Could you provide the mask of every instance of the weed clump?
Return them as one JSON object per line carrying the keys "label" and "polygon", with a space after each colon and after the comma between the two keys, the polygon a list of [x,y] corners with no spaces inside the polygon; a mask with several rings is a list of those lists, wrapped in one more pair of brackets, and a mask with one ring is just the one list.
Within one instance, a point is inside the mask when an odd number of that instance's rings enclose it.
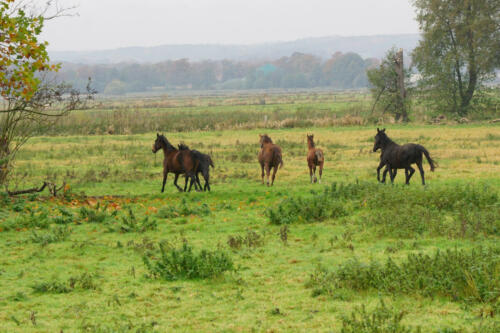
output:
{"label": "weed clump", "polygon": [[244,235],[229,235],[227,243],[230,248],[234,250],[239,250],[243,247],[252,248],[261,247],[264,243],[264,238],[259,234],[254,231],[250,230]]}
{"label": "weed clump", "polygon": [[382,300],[379,305],[371,312],[367,312],[365,305],[355,308],[349,316],[344,316],[342,319],[342,326],[341,333],[365,333],[380,332],[403,333],[413,333],[422,332],[419,327],[416,328],[404,326],[401,322],[406,312],[401,311],[396,311],[386,306]]}
{"label": "weed clump", "polygon": [[51,243],[55,243],[60,242],[67,240],[72,232],[71,228],[65,227],[55,227],[46,232],[36,232],[34,229],[30,237],[31,242],[41,244],[39,245],[45,246]]}
{"label": "weed clump", "polygon": [[161,208],[158,212],[157,215],[158,218],[174,218],[193,215],[200,216],[206,216],[210,214],[210,209],[208,205],[204,203],[199,205],[188,205],[187,201],[184,197],[179,206],[170,206]]}
{"label": "weed clump", "polygon": [[62,282],[57,280],[49,281],[39,282],[31,286],[31,287],[35,293],[53,293],[58,294],[67,293],[71,292],[75,290],[94,290],[98,289],[97,283],[95,281],[95,275],[85,272],[81,274],[73,277],[71,277],[67,280]]}
{"label": "weed clump", "polygon": [[390,293],[417,294],[428,297],[439,295],[446,297],[454,301],[492,303],[498,302],[500,295],[500,276],[498,272],[500,265],[500,247],[487,249],[479,248],[468,251],[460,250],[437,251],[432,256],[425,254],[409,254],[406,260],[398,264],[389,258],[385,264],[373,261],[368,264],[361,263],[357,259],[349,260],[340,266],[336,271],[330,272],[323,268],[318,268],[311,276],[307,286],[313,289],[313,295],[327,294],[334,295],[336,290],[344,288],[356,290],[365,290],[374,289]]}
{"label": "weed clump", "polygon": [[159,259],[153,260],[147,255],[143,256],[143,260],[151,278],[158,278],[170,281],[185,279],[204,279],[217,277],[234,268],[232,258],[225,253],[219,250],[215,251],[202,250],[198,253],[195,253],[192,248],[185,242],[180,249],[172,248],[166,248],[165,243],[160,243],[160,253],[154,256]]}
{"label": "weed clump", "polygon": [[79,213],[81,219],[91,223],[104,223],[109,218],[116,216],[117,212],[116,210],[111,213],[108,213],[106,205],[101,207],[100,203],[96,203],[98,204],[94,208],[82,206]]}
{"label": "weed clump", "polygon": [[133,232],[143,233],[149,230],[157,230],[157,224],[156,220],[151,219],[147,216],[140,220],[136,217],[131,208],[128,208],[128,215],[122,216],[121,223],[119,227],[119,231],[124,233]]}

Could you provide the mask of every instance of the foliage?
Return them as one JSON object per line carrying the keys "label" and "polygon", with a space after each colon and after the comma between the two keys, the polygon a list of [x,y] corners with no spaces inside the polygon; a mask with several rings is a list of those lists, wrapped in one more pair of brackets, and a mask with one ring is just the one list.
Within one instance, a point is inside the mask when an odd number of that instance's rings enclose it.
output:
{"label": "foliage", "polygon": [[422,77],[420,83],[425,99],[429,101],[439,110],[447,111],[458,116],[464,116],[469,112],[475,99],[477,100],[484,83],[494,77],[495,69],[499,68],[500,40],[500,3],[496,0],[449,1],[439,0],[413,0],[417,13],[417,18],[423,37],[413,52],[413,60]]}
{"label": "foliage", "polygon": [[[396,120],[402,118],[403,121],[407,121],[409,112],[410,100],[406,87],[404,96],[402,98],[399,83],[399,76],[395,66],[398,51],[393,47],[387,53],[378,67],[367,70],[367,76],[370,84],[372,96],[374,100],[372,109],[372,113],[376,106],[384,113],[387,112],[395,116]],[[410,87],[410,71],[403,66],[404,86]]]}
{"label": "foliage", "polygon": [[184,242],[181,248],[166,248],[165,244],[159,243],[160,252],[155,261],[147,256],[143,256],[143,260],[149,272],[150,277],[154,278],[158,278],[170,281],[182,279],[204,279],[217,277],[221,275],[226,271],[234,270],[232,259],[225,253],[219,250],[215,251],[202,250],[198,253],[194,253],[191,246]]}
{"label": "foliage", "polygon": [[365,305],[359,307],[355,307],[350,316],[344,316],[342,319],[342,326],[341,333],[404,333],[421,332],[421,328],[413,328],[404,326],[401,322],[406,312],[400,311],[387,307],[383,301],[381,300],[379,305],[371,312],[367,312]]}
{"label": "foliage", "polygon": [[422,254],[409,254],[405,261],[398,264],[389,258],[384,265],[374,261],[368,264],[364,264],[355,259],[351,259],[342,264],[336,271],[329,272],[322,267],[312,274],[307,286],[314,289],[313,295],[326,294],[333,295],[338,288],[348,288],[356,290],[363,290],[374,289],[395,294],[401,293],[408,294],[419,294],[427,297],[444,296],[454,301],[493,303],[498,302],[500,295],[500,247],[478,248],[470,250],[456,250],[437,251],[432,255]]}

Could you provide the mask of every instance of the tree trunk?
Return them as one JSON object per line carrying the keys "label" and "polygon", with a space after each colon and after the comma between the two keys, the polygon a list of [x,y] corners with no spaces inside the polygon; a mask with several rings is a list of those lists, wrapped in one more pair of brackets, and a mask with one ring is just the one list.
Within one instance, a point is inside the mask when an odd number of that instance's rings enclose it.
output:
{"label": "tree trunk", "polygon": [[403,50],[404,49],[400,49],[397,53],[394,61],[395,63],[395,70],[397,74],[397,85],[400,97],[400,114],[404,122],[408,122],[408,118],[406,108],[406,91],[404,81],[405,77],[404,76]]}

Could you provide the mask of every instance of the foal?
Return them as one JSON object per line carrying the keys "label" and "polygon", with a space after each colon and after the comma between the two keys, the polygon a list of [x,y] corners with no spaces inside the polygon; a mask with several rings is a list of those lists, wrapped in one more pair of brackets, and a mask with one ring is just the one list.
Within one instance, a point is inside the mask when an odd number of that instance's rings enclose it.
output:
{"label": "foal", "polygon": [[[198,167],[195,173],[195,179],[200,189],[202,188],[199,177],[199,173],[201,173],[205,181],[205,183],[203,187],[203,191],[211,191],[209,182],[210,178],[210,167],[214,168],[214,164],[212,160],[210,155],[202,153],[196,150],[191,150],[189,148],[186,144],[178,144],[179,150],[190,150],[192,153],[193,156],[198,163]],[[187,176],[185,181],[184,192],[187,187]]]}
{"label": "foal", "polygon": [[429,152],[421,145],[411,143],[403,145],[399,145],[390,139],[386,134],[385,129],[379,130],[377,127],[377,136],[376,134],[373,150],[375,153],[379,148],[382,151],[379,165],[377,169],[377,178],[380,182],[380,170],[385,164],[386,168],[382,182],[385,182],[385,174],[388,170],[391,179],[391,183],[393,183],[396,173],[392,169],[405,169],[406,183],[408,186],[410,179],[415,171],[410,165],[415,163],[418,166],[422,180],[422,184],[425,185],[424,171],[422,165],[422,156],[424,154],[430,166],[430,170],[434,171],[436,164],[434,160],[430,156]]}
{"label": "foal", "polygon": [[197,186],[195,182],[195,172],[197,169],[198,165],[190,150],[182,150],[180,151],[173,146],[163,135],[157,134],[157,137],[151,151],[155,153],[162,148],[164,152],[163,171],[163,180],[161,193],[162,192],[163,194],[168,174],[170,172],[175,174],[174,184],[180,192],[185,191],[177,185],[178,178],[180,174],[184,174],[192,180],[189,187],[190,192],[194,182],[196,190]]}
{"label": "foal", "polygon": [[277,145],[273,143],[270,137],[266,134],[263,135],[259,135],[260,139],[261,150],[258,155],[258,160],[261,166],[262,173],[261,174],[262,180],[262,184],[264,184],[264,170],[266,171],[267,179],[267,186],[270,186],[269,182],[270,170],[273,169],[271,187],[274,183],[275,177],[279,165],[280,170],[283,167],[282,152],[281,148]]}
{"label": "foal", "polygon": [[323,151],[320,149],[315,147],[314,139],[314,135],[307,135],[308,146],[307,161],[310,173],[311,184],[318,181],[315,174],[317,165],[319,167],[319,183],[321,183],[322,171],[323,171],[324,159]]}

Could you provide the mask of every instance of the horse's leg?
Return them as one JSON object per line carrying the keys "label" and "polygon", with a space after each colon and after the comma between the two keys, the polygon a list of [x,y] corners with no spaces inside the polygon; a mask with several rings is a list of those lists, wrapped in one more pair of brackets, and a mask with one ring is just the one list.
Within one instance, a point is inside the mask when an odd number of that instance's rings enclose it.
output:
{"label": "horse's leg", "polygon": [[420,162],[417,162],[417,165],[419,169],[422,181],[422,185],[425,185],[425,181],[424,172],[422,165],[422,161],[418,161]]}
{"label": "horse's leg", "polygon": [[388,163],[387,166],[391,182],[392,185],[394,180],[393,171],[390,165]]}
{"label": "horse's leg", "polygon": [[274,166],[273,171],[272,178],[272,180],[271,187],[274,183],[275,178],[278,168],[278,166]]}
{"label": "horse's leg", "polygon": [[203,189],[200,182],[199,176],[199,172],[196,172],[195,174],[195,178],[196,182],[198,185],[200,190],[202,190]]}
{"label": "horse's leg", "polygon": [[313,168],[313,182],[315,183],[317,180],[316,173],[315,175],[316,171],[316,165],[314,165]]}
{"label": "horse's leg", "polygon": [[409,172],[407,180],[407,185],[409,185],[409,182],[411,178],[415,171],[415,169],[410,166],[408,168]]}
{"label": "horse's leg", "polygon": [[210,187],[209,183],[210,175],[208,170],[207,169],[206,173],[203,174],[205,180],[204,191],[208,190],[210,193]]}
{"label": "horse's leg", "polygon": [[312,185],[313,182],[313,176],[312,165],[309,164],[308,167],[309,167],[310,175],[310,181]]}
{"label": "horse's leg", "polygon": [[[377,179],[380,183],[380,171],[383,167],[386,164],[381,161],[379,164],[379,166],[377,168]],[[387,174],[387,168],[384,172],[383,179],[382,183],[385,182],[386,172]]]}
{"label": "horse's leg", "polygon": [[186,175],[185,174],[185,179],[184,192],[186,192],[188,181],[188,179]]}
{"label": "horse's leg", "polygon": [[261,163],[261,172],[262,184],[264,184],[264,164]]}
{"label": "horse's leg", "polygon": [[190,185],[188,191],[188,192],[192,192],[191,191],[193,184],[195,185],[195,189],[196,191],[198,190],[196,186],[196,183],[195,178],[192,172],[188,173],[186,178],[186,180],[188,176],[190,180]]}
{"label": "horse's leg", "polygon": [[319,166],[319,184],[321,184],[322,173],[323,169],[323,164],[322,162]]}
{"label": "horse's leg", "polygon": [[179,174],[176,173],[175,176],[174,180],[174,184],[176,187],[180,192],[184,192],[184,190],[180,187],[179,187],[177,183],[179,175]]}
{"label": "horse's leg", "polygon": [[266,181],[268,187],[270,184],[269,180],[270,174],[270,168],[269,164],[266,163],[265,165],[266,177]]}
{"label": "horse's leg", "polygon": [[165,192],[164,191],[165,186],[167,179],[168,171],[165,170],[163,174],[163,180],[161,193]]}

